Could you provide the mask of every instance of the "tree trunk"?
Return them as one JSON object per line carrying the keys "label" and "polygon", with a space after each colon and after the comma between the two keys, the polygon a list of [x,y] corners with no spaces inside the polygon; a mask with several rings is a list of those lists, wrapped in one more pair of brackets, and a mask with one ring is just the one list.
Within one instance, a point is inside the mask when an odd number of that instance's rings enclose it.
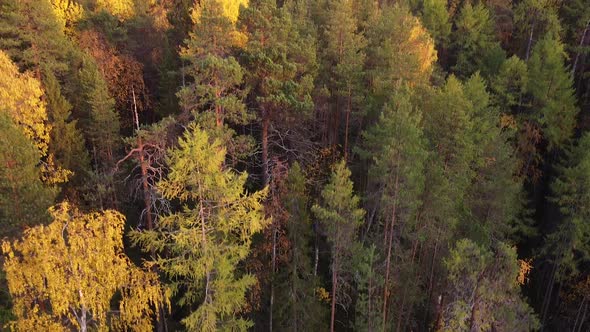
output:
{"label": "tree trunk", "polygon": [[271,265],[270,296],[269,320],[269,331],[272,332],[273,330],[273,318],[274,296],[274,282],[276,267],[276,256],[277,236],[276,224],[273,220],[273,227],[272,232],[273,232],[272,255]]}
{"label": "tree trunk", "polygon": [[[590,24],[590,19],[587,23],[583,33],[579,45],[580,49],[584,44],[584,43]],[[579,60],[580,52],[579,50],[577,53],[576,51],[576,55],[572,68],[572,78],[574,78],[578,61]]]}
{"label": "tree trunk", "polygon": [[534,36],[534,31],[536,20],[535,16],[533,14],[533,20],[530,33],[528,42],[527,46],[526,55],[525,60],[526,58],[526,62],[528,62],[530,56],[530,52],[532,44],[533,34]]}
{"label": "tree trunk", "polygon": [[333,332],[335,331],[335,318],[336,304],[337,282],[337,268],[338,264],[337,259],[334,259],[332,271],[332,291],[331,312],[331,316],[330,331]]}
{"label": "tree trunk", "polygon": [[269,171],[268,148],[268,134],[269,120],[268,116],[264,115],[262,126],[262,152],[263,174],[263,182],[264,186],[268,185],[269,181]]}
{"label": "tree trunk", "polygon": [[346,113],[345,122],[345,132],[344,153],[344,160],[348,160],[348,148],[349,128],[349,124],[351,109],[351,93],[350,88],[348,92],[348,97]]}
{"label": "tree trunk", "polygon": [[393,243],[394,225],[395,227],[396,215],[397,200],[399,181],[399,169],[397,169],[396,174],[394,188],[395,195],[392,210],[391,221],[389,227],[389,234],[388,242],[387,246],[388,250],[386,261],[386,271],[384,283],[383,302],[383,317],[382,330],[386,332],[387,314],[387,304],[389,296],[389,281],[391,265],[391,255]]}

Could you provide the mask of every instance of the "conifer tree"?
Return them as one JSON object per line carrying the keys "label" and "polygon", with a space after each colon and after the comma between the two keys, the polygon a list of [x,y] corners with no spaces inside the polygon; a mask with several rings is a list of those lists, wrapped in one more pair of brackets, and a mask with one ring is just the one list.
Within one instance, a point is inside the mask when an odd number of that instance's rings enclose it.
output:
{"label": "conifer tree", "polygon": [[[4,241],[2,247],[8,286],[14,302],[13,310],[17,320],[10,325],[17,330],[65,330],[74,328],[80,331],[117,329],[128,330],[149,330],[154,312],[167,305],[168,300],[156,274],[135,266],[123,252],[123,238],[124,218],[119,212],[111,211],[83,214],[65,202],[50,209],[53,220],[51,224],[32,228],[26,231],[22,239],[12,243]],[[112,315],[111,303],[116,297],[119,292],[118,315]]]}
{"label": "conifer tree", "polygon": [[576,277],[580,272],[585,260],[590,254],[590,228],[587,222],[590,211],[587,203],[590,193],[589,189],[590,173],[590,157],[588,153],[590,146],[590,135],[585,133],[574,146],[567,151],[566,158],[558,168],[559,174],[557,178],[551,185],[552,193],[551,200],[557,204],[562,216],[556,224],[556,229],[547,235],[540,251],[550,264],[551,268],[549,280],[545,288],[543,299],[543,304],[540,314],[544,322],[547,317],[556,283],[566,283]]}
{"label": "conifer tree", "polygon": [[193,31],[189,34],[190,38],[186,41],[187,47],[183,50],[182,55],[190,64],[185,70],[189,77],[193,78],[194,82],[183,88],[179,94],[181,103],[185,112],[205,110],[210,111],[214,114],[216,126],[223,127],[224,123],[239,124],[247,123],[250,118],[243,103],[240,88],[243,76],[243,71],[240,65],[232,55],[233,49],[237,42],[238,35],[230,18],[225,16],[222,6],[222,2],[217,0],[207,0],[199,4],[194,8],[192,16],[194,27]]}
{"label": "conifer tree", "polygon": [[316,296],[315,292],[319,282],[313,272],[310,246],[312,235],[312,226],[309,209],[305,175],[297,161],[289,170],[285,186],[285,194],[282,198],[288,215],[288,219],[286,227],[287,235],[290,244],[288,265],[284,267],[278,278],[277,314],[278,326],[281,330],[301,331],[306,330],[316,330],[325,328],[325,324],[322,320],[325,311],[320,301]]}
{"label": "conifer tree", "polygon": [[533,330],[539,328],[539,322],[529,306],[521,297],[519,285],[517,282],[520,272],[515,249],[503,243],[499,243],[494,246],[494,251],[488,250],[467,239],[463,239],[458,241],[444,262],[448,270],[449,292],[442,314],[441,324],[435,328],[442,331],[476,331],[492,329],[511,331]]}
{"label": "conifer tree", "polygon": [[501,47],[495,37],[494,24],[490,12],[484,4],[480,3],[473,6],[468,0],[462,8],[455,23],[456,29],[453,34],[453,43],[456,54],[456,63],[453,68],[454,72],[460,77],[467,78],[479,70],[485,77],[495,74],[498,70],[505,58],[505,53]]}
{"label": "conifer tree", "polygon": [[379,107],[388,102],[390,93],[406,84],[412,86],[425,85],[429,80],[433,70],[433,66],[437,58],[434,42],[419,20],[411,14],[406,6],[402,4],[397,4],[392,6],[385,6],[374,24],[368,28],[367,34],[369,42],[367,50],[367,58],[372,88],[379,102]]}
{"label": "conifer tree", "polygon": [[424,0],[422,3],[421,16],[420,14],[421,21],[425,28],[427,28],[439,48],[447,48],[451,32],[451,23],[449,18],[449,14],[446,8],[447,1],[443,0]]}
{"label": "conifer tree", "polygon": [[46,71],[44,78],[45,96],[46,96],[48,113],[48,121],[51,125],[50,139],[48,148],[48,152],[55,157],[55,161],[58,167],[71,171],[78,180],[83,179],[86,174],[90,169],[88,153],[85,146],[85,140],[79,128],[77,127],[78,121],[72,118],[71,110],[72,106],[61,93],[60,85],[55,76],[50,71]]}
{"label": "conifer tree", "polygon": [[365,211],[359,207],[359,197],[353,194],[353,184],[350,178],[351,174],[344,160],[334,165],[333,172],[329,182],[322,191],[320,203],[313,206],[312,211],[319,220],[326,234],[331,252],[331,279],[332,283],[330,331],[335,331],[335,323],[336,303],[346,307],[346,297],[344,292],[350,279],[350,269],[352,261],[353,245],[356,240],[357,231],[363,221]]}
{"label": "conifer tree", "polygon": [[40,153],[31,142],[14,123],[7,114],[0,112],[0,136],[3,142],[0,146],[0,162],[2,166],[0,170],[0,218],[1,226],[0,237],[16,235],[26,227],[45,222],[48,220],[47,209],[53,202],[54,192],[40,181]]}
{"label": "conifer tree", "polygon": [[324,65],[324,72],[329,78],[330,93],[334,101],[334,114],[329,116],[335,123],[328,127],[333,131],[329,135],[333,144],[337,143],[341,116],[343,116],[345,129],[343,149],[346,160],[349,150],[349,140],[350,124],[353,119],[358,117],[358,104],[363,101],[362,87],[365,58],[364,49],[366,45],[366,38],[358,31],[357,24],[354,14],[353,2],[349,0],[333,0],[328,3],[328,8],[326,12],[326,23],[323,29],[324,33],[325,48],[322,49]]}
{"label": "conifer tree", "polygon": [[528,64],[528,82],[527,89],[532,98],[531,111],[531,118],[539,124],[543,131],[543,135],[549,144],[550,149],[559,147],[570,139],[576,124],[577,109],[574,93],[571,73],[566,69],[564,45],[558,40],[546,34],[535,46]]}
{"label": "conifer tree", "polygon": [[262,212],[262,201],[266,195],[266,189],[250,194],[244,193],[244,187],[247,177],[246,173],[239,174],[229,169],[224,169],[225,151],[218,139],[212,140],[208,133],[192,123],[178,143],[178,147],[169,152],[168,162],[170,169],[168,176],[157,185],[164,198],[180,203],[181,208],[174,213],[160,217],[157,227],[150,231],[132,233],[132,240],[147,252],[156,252],[160,254],[153,261],[167,278],[174,295],[178,295],[180,305],[188,307],[190,313],[181,321],[189,331],[203,331],[230,330],[245,331],[252,326],[251,322],[239,316],[244,307],[246,291],[256,282],[252,275],[239,273],[237,267],[248,255],[253,235],[268,224]]}
{"label": "conifer tree", "polygon": [[0,2],[0,50],[4,50],[22,70],[33,70],[37,79],[41,79],[41,64],[56,72],[64,72],[67,68],[68,60],[72,46],[71,42],[63,35],[63,27],[56,16],[50,0],[8,0]]}
{"label": "conifer tree", "polygon": [[315,44],[312,38],[300,34],[303,32],[294,28],[291,16],[287,8],[279,8],[275,0],[258,0],[250,2],[249,8],[243,8],[237,22],[239,31],[245,34],[248,40],[241,54],[243,65],[247,73],[246,82],[253,100],[256,104],[258,118],[261,122],[262,168],[264,185],[269,183],[270,167],[270,159],[269,134],[272,126],[279,130],[285,131],[288,124],[301,123],[310,116],[313,105],[310,94],[313,88],[315,53]]}
{"label": "conifer tree", "polygon": [[383,295],[381,300],[382,308],[381,325],[385,331],[388,322],[387,316],[389,311],[388,301],[392,294],[392,268],[396,256],[394,246],[400,236],[398,229],[411,229],[416,210],[420,204],[419,198],[423,189],[424,181],[424,163],[427,157],[426,144],[420,125],[420,116],[419,111],[413,108],[407,92],[400,92],[393,95],[390,103],[385,106],[378,123],[365,134],[365,145],[369,150],[369,157],[374,161],[374,165],[370,170],[370,176],[375,188],[379,188],[378,201],[380,218],[383,222],[383,227],[380,233],[384,234],[381,255],[385,260]]}
{"label": "conifer tree", "polygon": [[467,189],[466,202],[467,212],[462,221],[464,236],[482,243],[486,243],[492,238],[504,240],[510,235],[513,227],[520,229],[527,226],[518,217],[523,207],[521,206],[522,180],[517,176],[518,170],[513,146],[509,143],[510,132],[501,130],[500,115],[498,111],[490,105],[491,97],[481,76],[477,73],[464,83],[465,96],[470,101],[473,121],[473,131],[475,151],[473,166],[474,177]]}

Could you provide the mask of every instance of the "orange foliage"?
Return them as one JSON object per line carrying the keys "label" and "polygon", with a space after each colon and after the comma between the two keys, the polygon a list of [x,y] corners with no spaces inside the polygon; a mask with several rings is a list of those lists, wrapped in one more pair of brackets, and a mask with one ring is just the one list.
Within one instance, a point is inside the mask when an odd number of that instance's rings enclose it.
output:
{"label": "orange foliage", "polygon": [[93,30],[85,30],[79,34],[78,42],[82,48],[86,50],[96,61],[103,76],[107,82],[110,95],[116,100],[116,109],[120,113],[123,127],[132,127],[133,123],[133,105],[134,101],[133,94],[135,94],[135,101],[138,111],[141,112],[150,106],[150,101],[148,91],[143,78],[143,65],[129,55],[119,53],[106,39],[100,32]]}

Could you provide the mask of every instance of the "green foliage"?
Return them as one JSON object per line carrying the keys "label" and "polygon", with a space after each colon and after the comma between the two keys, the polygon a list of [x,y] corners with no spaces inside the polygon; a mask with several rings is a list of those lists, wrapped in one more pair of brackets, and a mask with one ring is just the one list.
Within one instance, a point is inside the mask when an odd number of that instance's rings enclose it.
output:
{"label": "green foliage", "polygon": [[0,145],[0,165],[4,165],[0,169],[0,220],[1,226],[0,237],[16,235],[26,227],[46,222],[48,220],[47,209],[53,202],[55,193],[41,182],[39,165],[40,159],[40,153],[29,140],[6,114],[0,112],[0,138],[4,143]]}
{"label": "green foliage", "polygon": [[369,69],[375,94],[381,97],[383,104],[387,101],[390,92],[406,84],[410,86],[422,85],[428,81],[433,70],[433,65],[437,58],[434,42],[431,37],[416,17],[412,16],[407,7],[400,5],[386,6],[374,24],[368,28],[367,35],[369,42],[367,53],[368,61],[370,65]]}
{"label": "green foliage", "polygon": [[421,15],[420,16],[422,24],[426,27],[435,41],[438,47],[447,47],[451,31],[451,23],[449,18],[449,14],[446,8],[447,1],[443,0],[424,0],[422,3]]}
{"label": "green foliage", "polygon": [[502,112],[510,113],[512,109],[521,106],[523,102],[522,99],[527,90],[528,79],[527,66],[525,62],[516,56],[512,56],[503,62],[497,75],[492,78],[490,88],[494,93],[492,96],[494,103],[499,107]]}
{"label": "green foliage", "polygon": [[190,314],[181,321],[189,331],[239,330],[244,331],[253,324],[239,315],[244,308],[246,291],[256,282],[252,275],[239,273],[237,266],[248,254],[253,235],[267,225],[268,221],[264,218],[261,201],[266,197],[266,189],[247,195],[244,191],[247,174],[224,169],[225,151],[218,140],[211,140],[208,133],[192,124],[178,142],[178,148],[169,151],[168,163],[170,167],[169,175],[157,185],[164,198],[180,203],[182,207],[177,212],[161,217],[155,230],[142,232],[136,231],[131,234],[133,242],[140,245],[147,252],[155,251],[160,254],[152,262],[166,275],[173,293],[179,296],[179,304],[191,308]]}
{"label": "green foliage", "polygon": [[565,160],[558,169],[559,173],[558,178],[551,184],[552,194],[552,201],[557,204],[563,217],[557,224],[556,230],[546,236],[542,251],[552,262],[558,266],[557,273],[557,280],[565,280],[579,273],[579,267],[590,258],[590,229],[587,221],[590,214],[590,207],[587,202],[590,194],[590,156],[588,152],[590,148],[590,135],[584,134],[579,140],[577,145],[568,150]]}
{"label": "green foliage", "polygon": [[352,262],[353,249],[358,229],[363,222],[365,211],[359,207],[360,198],[353,194],[353,184],[350,178],[351,173],[343,160],[334,165],[333,172],[329,181],[321,192],[321,200],[319,204],[314,204],[312,208],[314,215],[318,218],[329,243],[331,252],[331,264],[333,288],[331,294],[332,300],[346,307],[346,294],[343,290],[347,289],[346,285],[350,281],[351,275],[350,269]]}
{"label": "green foliage", "polygon": [[480,246],[469,240],[465,239],[458,241],[445,261],[445,265],[448,271],[449,291],[443,310],[443,322],[442,331],[488,330],[493,327],[503,331],[516,331],[533,330],[539,327],[539,322],[528,305],[521,297],[520,290],[517,280],[520,271],[515,249],[503,243],[497,244],[492,251]]}
{"label": "green foliage", "polygon": [[63,25],[56,16],[50,0],[5,0],[0,5],[0,49],[5,51],[18,65],[22,69],[36,69],[38,74],[41,65],[47,66],[52,71],[62,72],[67,69],[68,59],[72,44],[63,33]]}
{"label": "green foliage", "polygon": [[544,136],[548,142],[550,148],[557,148],[569,140],[575,127],[578,110],[575,99],[571,74],[566,68],[564,46],[559,40],[547,35],[534,46],[528,66],[528,91],[532,97],[532,118],[542,126]]}
{"label": "green foliage", "polygon": [[247,76],[245,80],[258,106],[259,118],[263,119],[268,118],[278,123],[295,123],[309,117],[313,106],[310,94],[313,87],[313,72],[315,64],[314,41],[308,36],[301,35],[294,27],[291,15],[285,8],[278,8],[274,0],[257,0],[251,2],[248,8],[242,8],[237,24],[240,32],[244,33],[247,38],[241,57]]}
{"label": "green foliage", "polygon": [[45,94],[47,100],[48,116],[48,120],[51,126],[50,138],[48,152],[54,156],[57,166],[72,171],[77,179],[82,179],[90,169],[88,153],[85,146],[85,140],[80,130],[77,125],[78,121],[72,118],[71,112],[72,106],[61,93],[59,83],[55,77],[51,72],[47,71],[44,78]]}
{"label": "green foliage", "polygon": [[251,118],[247,112],[243,103],[240,88],[244,74],[240,65],[232,55],[233,48],[237,38],[234,24],[224,15],[221,3],[216,0],[209,0],[201,3],[194,9],[194,28],[186,42],[187,46],[182,53],[184,59],[190,63],[185,71],[188,76],[194,78],[194,83],[183,88],[179,94],[181,105],[185,111],[204,110],[214,112],[217,119],[217,125],[221,125],[226,121],[233,124],[246,124]]}
{"label": "green foliage", "polygon": [[287,228],[287,235],[291,246],[288,265],[277,278],[279,282],[277,286],[278,292],[276,302],[278,307],[277,320],[280,329],[296,331],[325,329],[325,308],[315,294],[319,279],[313,273],[311,257],[311,251],[309,246],[312,236],[312,223],[310,217],[305,175],[297,162],[290,168],[285,187],[286,195],[282,198],[288,215]]}
{"label": "green foliage", "polygon": [[455,23],[456,29],[453,33],[453,45],[456,52],[456,63],[452,70],[460,77],[469,77],[478,70],[485,76],[495,75],[505,58],[505,52],[500,46],[495,37],[494,24],[489,11],[482,3],[472,6],[470,2],[465,2]]}

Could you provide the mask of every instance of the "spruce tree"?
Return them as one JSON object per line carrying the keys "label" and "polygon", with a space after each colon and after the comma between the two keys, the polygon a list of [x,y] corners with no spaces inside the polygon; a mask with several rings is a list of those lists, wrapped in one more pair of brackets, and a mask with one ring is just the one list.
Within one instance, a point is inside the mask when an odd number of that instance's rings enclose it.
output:
{"label": "spruce tree", "polygon": [[290,244],[288,265],[284,267],[278,278],[277,314],[278,326],[280,330],[303,331],[325,329],[325,321],[323,321],[325,309],[320,301],[316,296],[316,290],[319,280],[314,276],[311,255],[310,244],[312,240],[312,225],[309,207],[309,201],[305,175],[300,165],[296,162],[289,170],[285,186],[285,193],[282,197],[288,217],[286,228],[287,235]]}
{"label": "spruce tree", "polygon": [[466,78],[478,71],[487,77],[496,73],[505,58],[505,53],[501,47],[495,37],[494,24],[489,10],[481,3],[474,6],[469,2],[465,2],[455,23],[456,29],[453,33],[453,44],[456,55],[456,62],[452,70],[460,77]]}
{"label": "spruce tree", "polygon": [[333,172],[329,181],[322,191],[320,203],[313,206],[312,211],[319,220],[327,237],[331,253],[331,281],[332,285],[331,300],[331,310],[330,331],[335,331],[336,327],[335,323],[336,305],[347,306],[345,289],[346,290],[351,278],[350,271],[354,245],[357,235],[357,231],[363,221],[365,211],[359,207],[360,198],[353,193],[353,184],[350,178],[351,174],[344,160],[334,165]]}
{"label": "spruce tree", "polygon": [[528,64],[528,82],[527,89],[532,98],[530,112],[532,120],[539,124],[548,143],[550,149],[557,148],[570,139],[576,124],[577,108],[571,73],[566,69],[564,45],[558,40],[546,34],[535,46]]}
{"label": "spruce tree", "polygon": [[54,156],[57,166],[73,172],[77,183],[84,178],[90,169],[89,158],[85,144],[85,140],[78,126],[78,121],[72,118],[71,110],[72,106],[61,93],[61,89],[58,81],[51,71],[46,71],[44,78],[45,95],[47,99],[48,121],[51,125],[50,139],[49,143],[48,152]]}

